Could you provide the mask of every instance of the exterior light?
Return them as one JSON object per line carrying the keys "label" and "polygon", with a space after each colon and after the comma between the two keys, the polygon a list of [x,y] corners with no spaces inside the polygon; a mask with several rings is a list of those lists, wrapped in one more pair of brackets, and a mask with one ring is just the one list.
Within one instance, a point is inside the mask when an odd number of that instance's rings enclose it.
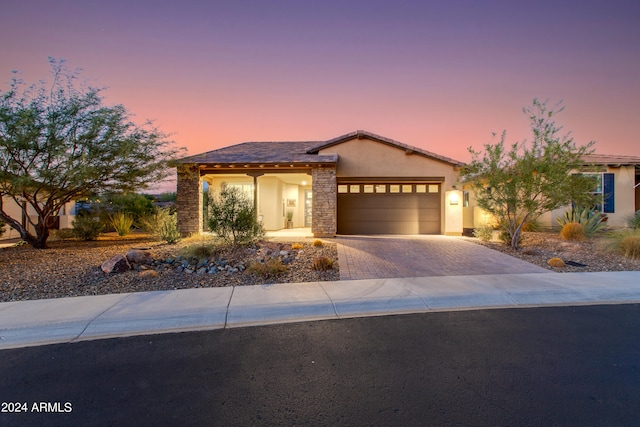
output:
{"label": "exterior light", "polygon": [[458,194],[454,192],[449,195],[449,201],[450,205],[458,205],[459,201]]}

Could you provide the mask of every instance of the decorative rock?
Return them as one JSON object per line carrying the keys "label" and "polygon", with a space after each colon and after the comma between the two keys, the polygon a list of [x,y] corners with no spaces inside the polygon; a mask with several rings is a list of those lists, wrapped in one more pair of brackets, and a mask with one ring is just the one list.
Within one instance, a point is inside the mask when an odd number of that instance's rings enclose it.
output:
{"label": "decorative rock", "polygon": [[205,267],[201,267],[197,270],[197,274],[200,275],[205,274],[203,273],[207,272],[207,268]]}
{"label": "decorative rock", "polygon": [[144,250],[136,249],[130,249],[126,254],[126,258],[129,263],[144,264],[153,264],[153,258],[149,252]]}
{"label": "decorative rock", "polygon": [[159,273],[157,271],[153,270],[145,270],[141,272],[140,271],[139,277],[144,278],[155,278],[159,277]]}
{"label": "decorative rock", "polygon": [[206,259],[199,261],[197,264],[197,268],[199,268],[203,267],[209,263],[209,260],[207,259]]}
{"label": "decorative rock", "polygon": [[184,271],[185,273],[190,274],[194,273],[194,270],[189,268],[185,268]]}
{"label": "decorative rock", "polygon": [[547,263],[549,266],[554,267],[559,267],[557,268],[565,267],[566,264],[565,263],[562,259],[555,257],[557,258],[551,258]]}
{"label": "decorative rock", "polygon": [[102,271],[108,274],[115,273],[119,273],[130,270],[132,268],[124,255],[118,254],[103,263],[101,266]]}
{"label": "decorative rock", "polygon": [[281,250],[279,253],[279,255],[284,256],[288,256],[289,252],[285,250]]}

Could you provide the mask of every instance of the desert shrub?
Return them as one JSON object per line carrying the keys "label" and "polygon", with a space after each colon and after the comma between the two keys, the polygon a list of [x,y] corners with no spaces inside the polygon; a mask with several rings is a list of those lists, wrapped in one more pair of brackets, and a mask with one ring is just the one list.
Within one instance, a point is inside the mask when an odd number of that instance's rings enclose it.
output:
{"label": "desert shrub", "polygon": [[575,206],[574,207],[565,212],[564,215],[556,219],[557,223],[562,227],[569,223],[580,223],[583,227],[584,235],[591,236],[602,229],[606,224],[604,217],[597,211],[593,209]]}
{"label": "desert shrub", "polygon": [[561,268],[566,266],[566,263],[560,258],[555,257],[548,260],[547,264],[552,267]]}
{"label": "desert shrub", "polygon": [[321,240],[317,239],[315,241],[314,239],[313,246],[315,247],[319,247],[323,246],[323,242]]}
{"label": "desert shrub", "polygon": [[114,212],[121,212],[127,214],[133,218],[133,225],[137,228],[141,228],[140,219],[144,216],[155,212],[156,208],[153,204],[151,197],[142,194],[130,193],[126,193],[124,194],[112,194],[106,196],[106,203],[108,203],[110,210]]}
{"label": "desert shrub", "polygon": [[541,227],[540,226],[539,222],[536,220],[532,220],[534,221],[528,221],[524,223],[522,228],[521,230],[525,232],[534,232],[539,231]]}
{"label": "desert shrub", "polygon": [[630,228],[635,229],[640,229],[640,210],[639,210],[635,212],[635,214],[630,216],[627,220],[627,224]]}
{"label": "desert shrub", "polygon": [[53,239],[60,240],[65,240],[72,239],[74,236],[73,229],[60,229],[58,230],[51,230],[51,236]]}
{"label": "desert shrub", "polygon": [[287,266],[283,264],[280,258],[272,258],[267,261],[263,263],[257,262],[253,262],[249,265],[247,269],[252,273],[256,275],[265,279],[277,277],[279,275],[287,271]]}
{"label": "desert shrub", "polygon": [[626,236],[620,240],[620,249],[623,255],[626,257],[637,259],[640,259],[640,234]]}
{"label": "desert shrub", "polygon": [[151,213],[146,213],[142,215],[139,219],[139,226],[142,231],[154,234],[158,234],[159,231],[162,226],[168,219],[171,214],[170,208],[160,208]]}
{"label": "desert shrub", "polygon": [[293,245],[292,243],[292,250],[298,250],[303,249],[304,246],[303,245],[298,243],[294,243]]}
{"label": "desert shrub", "polygon": [[255,242],[264,236],[264,230],[257,219],[253,203],[240,188],[227,186],[224,182],[219,195],[212,194],[209,200],[209,213],[208,225],[211,230],[227,242],[235,245]]}
{"label": "desert shrub", "polygon": [[0,219],[0,237],[5,233],[6,229],[6,223]]}
{"label": "desert shrub", "polygon": [[561,237],[566,240],[574,240],[572,241],[583,240],[585,237],[585,233],[583,225],[579,223],[575,222],[570,222],[565,224],[562,228],[560,232]]}
{"label": "desert shrub", "polygon": [[482,241],[487,242],[491,240],[492,239],[493,231],[493,227],[489,225],[485,224],[474,229],[473,234],[474,236]]}
{"label": "desert shrub", "polygon": [[89,214],[84,215],[78,215],[72,223],[74,237],[84,240],[95,240],[100,234],[105,227],[99,217]]}
{"label": "desert shrub", "polygon": [[178,229],[177,224],[177,215],[175,214],[165,216],[158,229],[158,235],[161,239],[169,244],[174,244],[178,242],[181,238],[181,234]]}
{"label": "desert shrub", "polygon": [[200,260],[208,259],[220,252],[220,247],[210,240],[206,240],[189,245],[180,250],[180,254],[184,256],[192,258],[196,258]]}
{"label": "desert shrub", "polygon": [[312,269],[318,271],[325,271],[329,269],[333,268],[333,260],[330,259],[325,257],[318,257],[313,260]]}
{"label": "desert shrub", "polygon": [[640,229],[634,229],[632,230],[622,230],[609,234],[610,248],[620,253],[624,256],[629,258],[640,259]]}
{"label": "desert shrub", "polygon": [[111,226],[115,229],[119,236],[125,236],[129,234],[134,222],[134,218],[129,214],[122,212],[118,212],[109,216],[109,222]]}

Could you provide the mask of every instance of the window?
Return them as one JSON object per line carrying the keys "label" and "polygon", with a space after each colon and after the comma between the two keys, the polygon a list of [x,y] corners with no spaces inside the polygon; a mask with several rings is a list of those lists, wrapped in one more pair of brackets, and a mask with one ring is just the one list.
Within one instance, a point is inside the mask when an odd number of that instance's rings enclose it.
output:
{"label": "window", "polygon": [[594,190],[592,193],[595,198],[595,209],[600,212],[605,213],[615,213],[615,175],[612,173],[598,173],[596,174],[590,174],[596,177],[596,185]]}
{"label": "window", "polygon": [[470,203],[470,198],[469,191],[463,191],[463,207],[469,207]]}

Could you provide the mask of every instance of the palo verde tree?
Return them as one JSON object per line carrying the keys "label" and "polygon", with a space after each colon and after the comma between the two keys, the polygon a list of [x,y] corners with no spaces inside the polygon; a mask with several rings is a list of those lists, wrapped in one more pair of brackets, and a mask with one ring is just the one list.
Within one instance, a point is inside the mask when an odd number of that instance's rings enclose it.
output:
{"label": "palo verde tree", "polygon": [[[7,91],[0,91],[0,197],[0,219],[19,232],[21,238],[36,248],[45,248],[49,236],[48,221],[57,215],[64,204],[75,199],[105,192],[113,193],[138,190],[164,178],[169,174],[168,164],[180,151],[150,121],[140,125],[134,123],[129,112],[122,105],[106,106],[102,96],[103,88],[92,87],[78,82],[78,71],[70,71],[63,61],[50,58],[52,81],[48,83],[42,81],[27,87],[15,72]],[[29,224],[23,225],[21,218],[12,218],[5,209],[6,200],[12,200],[25,211],[23,215]],[[36,220],[26,213],[35,213]]]}
{"label": "palo verde tree", "polygon": [[554,120],[556,115],[565,109],[559,104],[549,109],[545,103],[534,98],[532,106],[522,109],[530,121],[533,137],[531,141],[516,142],[509,148],[505,147],[506,132],[503,132],[499,143],[486,144],[482,153],[469,148],[473,160],[463,168],[460,176],[462,180],[471,184],[475,192],[479,207],[492,214],[497,219],[499,226],[509,235],[512,248],[517,249],[522,229],[525,223],[534,221],[543,213],[574,203],[584,206],[589,206],[594,183],[590,176],[577,173],[583,166],[583,156],[592,153],[593,142],[578,147],[569,134],[560,135],[562,127],[557,126]]}

